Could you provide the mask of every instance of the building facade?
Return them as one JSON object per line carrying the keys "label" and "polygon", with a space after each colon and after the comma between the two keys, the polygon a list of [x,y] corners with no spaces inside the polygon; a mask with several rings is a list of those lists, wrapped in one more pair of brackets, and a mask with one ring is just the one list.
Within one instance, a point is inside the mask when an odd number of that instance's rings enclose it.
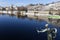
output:
{"label": "building facade", "polygon": [[42,5],[44,4],[40,5],[42,4],[33,5],[29,5],[27,6],[28,12],[29,13],[35,13],[46,14],[44,13],[49,14],[50,11],[53,15],[59,15],[60,13],[60,1],[57,2],[54,2],[50,3],[47,5]]}

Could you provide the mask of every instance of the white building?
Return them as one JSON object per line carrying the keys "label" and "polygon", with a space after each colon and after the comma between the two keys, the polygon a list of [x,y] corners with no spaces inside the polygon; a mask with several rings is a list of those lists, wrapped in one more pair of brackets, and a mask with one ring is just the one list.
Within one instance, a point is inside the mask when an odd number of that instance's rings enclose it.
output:
{"label": "white building", "polygon": [[60,1],[56,2],[50,3],[47,5],[43,5],[39,4],[31,6],[30,4],[27,8],[28,9],[28,13],[41,13],[39,14],[44,13],[49,13],[50,9],[51,10],[53,14],[58,14],[59,12],[57,11],[60,11]]}

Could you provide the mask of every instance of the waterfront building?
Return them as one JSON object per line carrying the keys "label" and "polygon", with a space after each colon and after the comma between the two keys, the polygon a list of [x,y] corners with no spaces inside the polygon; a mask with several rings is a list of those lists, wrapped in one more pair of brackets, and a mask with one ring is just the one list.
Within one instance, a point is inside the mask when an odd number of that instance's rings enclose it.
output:
{"label": "waterfront building", "polygon": [[60,1],[56,2],[53,2],[45,5],[41,4],[43,5],[39,4],[35,5],[36,4],[32,5],[28,5],[27,7],[28,11],[28,13],[34,13],[45,14],[49,14],[50,11],[53,15],[59,15],[60,13]]}

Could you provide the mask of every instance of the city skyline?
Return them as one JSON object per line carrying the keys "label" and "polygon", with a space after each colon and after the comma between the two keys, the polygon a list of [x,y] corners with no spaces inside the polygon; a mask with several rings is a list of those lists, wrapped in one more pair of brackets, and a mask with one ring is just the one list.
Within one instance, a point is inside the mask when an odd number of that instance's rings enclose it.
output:
{"label": "city skyline", "polygon": [[9,6],[13,4],[13,5],[18,6],[25,6],[29,4],[40,4],[38,3],[43,4],[45,4],[55,2],[60,1],[58,0],[0,0],[0,6]]}

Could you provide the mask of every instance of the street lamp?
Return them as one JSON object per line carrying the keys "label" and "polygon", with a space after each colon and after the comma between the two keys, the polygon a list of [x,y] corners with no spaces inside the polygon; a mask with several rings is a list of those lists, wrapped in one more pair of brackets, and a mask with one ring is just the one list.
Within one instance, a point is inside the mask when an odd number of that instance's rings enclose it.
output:
{"label": "street lamp", "polygon": [[56,38],[57,30],[56,28],[48,28],[48,24],[46,24],[45,27],[46,28],[40,31],[41,30],[37,30],[38,33],[40,33],[43,32],[41,33],[47,32],[47,39],[50,40],[54,40],[52,39]]}

